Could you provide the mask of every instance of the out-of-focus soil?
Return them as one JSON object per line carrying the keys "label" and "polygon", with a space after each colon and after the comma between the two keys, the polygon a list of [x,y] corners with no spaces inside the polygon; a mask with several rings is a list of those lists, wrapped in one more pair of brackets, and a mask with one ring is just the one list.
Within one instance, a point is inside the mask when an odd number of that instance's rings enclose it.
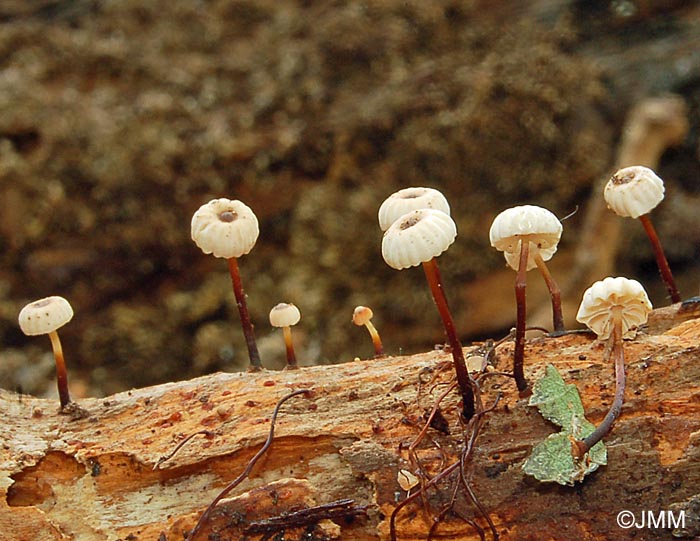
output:
{"label": "out-of-focus soil", "polygon": [[[489,246],[488,229],[494,216],[510,204],[529,203],[545,206],[561,217],[585,205],[595,181],[610,173],[625,114],[639,98],[671,91],[682,95],[689,105],[691,130],[684,144],[666,154],[658,170],[667,182],[667,200],[655,213],[655,221],[678,274],[696,276],[700,249],[698,136],[700,95],[699,8],[671,1],[652,9],[643,2],[533,2],[516,7],[482,2],[437,1],[317,2],[282,0],[121,0],[5,0],[0,11],[0,385],[37,394],[52,393],[53,364],[48,339],[23,337],[16,323],[17,312],[28,301],[55,293],[68,298],[75,308],[75,319],[61,331],[75,395],[113,393],[121,389],[247,366],[247,356],[225,262],[202,254],[189,239],[189,219],[199,206],[213,197],[239,198],[252,207],[261,222],[261,235],[253,251],[239,262],[265,366],[278,368],[283,362],[283,337],[266,322],[269,309],[280,301],[296,303],[303,319],[294,332],[301,364],[318,364],[371,356],[369,336],[349,322],[356,304],[371,305],[388,352],[416,352],[443,340],[438,318],[420,270],[393,271],[382,261],[376,213],[383,198],[401,187],[426,184],[443,190],[450,202],[460,236],[440,261],[447,294],[458,300],[460,287],[505,266],[501,255]],[[619,269],[650,284],[656,304],[665,302],[641,227],[630,225]],[[566,221],[562,247],[574,246],[581,221],[579,214]],[[470,307],[452,301],[458,322],[468,320]],[[697,293],[697,280],[680,278],[687,296]]]}

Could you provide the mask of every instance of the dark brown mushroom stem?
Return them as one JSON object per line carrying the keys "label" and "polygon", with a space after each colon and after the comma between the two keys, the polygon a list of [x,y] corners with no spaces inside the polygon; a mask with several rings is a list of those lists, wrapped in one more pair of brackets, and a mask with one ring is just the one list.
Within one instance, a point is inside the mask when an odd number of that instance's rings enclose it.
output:
{"label": "dark brown mushroom stem", "polygon": [[287,326],[283,328],[284,340],[286,348],[287,368],[292,369],[298,368],[298,366],[295,354],[292,338],[291,326]]}
{"label": "dark brown mushroom stem", "polygon": [[251,366],[249,370],[254,371],[262,370],[262,366],[255,339],[253,326],[250,319],[246,301],[246,296],[241,283],[239,269],[236,257],[227,259],[234,292],[241,320],[242,327],[246,342]]}
{"label": "dark brown mushroom stem", "polygon": [[577,441],[575,452],[579,459],[612,430],[613,426],[620,414],[623,404],[626,380],[624,361],[624,356],[622,334],[622,323],[620,311],[620,307],[612,309],[615,311],[613,315],[613,330],[609,340],[612,347],[610,351],[615,363],[616,385],[614,399],[610,409],[601,423],[593,432],[581,441]]}
{"label": "dark brown mushroom stem", "polygon": [[60,340],[57,331],[53,331],[49,333],[56,363],[57,384],[60,403],[60,408],[62,409],[72,402],[69,394],[67,370]]}
{"label": "dark brown mushroom stem", "polygon": [[514,351],[513,372],[517,388],[522,394],[528,389],[528,383],[524,375],[524,353],[526,322],[526,298],[527,266],[529,254],[529,240],[521,241],[521,247],[519,264],[516,276],[515,288],[517,315],[515,344]]}
{"label": "dark brown mushroom stem", "polygon": [[432,259],[422,264],[433,298],[442,319],[448,341],[451,348],[457,380],[463,401],[463,416],[466,421],[470,420],[475,412],[474,389],[474,383],[467,369],[460,340],[457,335],[453,319],[451,315],[443,289],[442,282],[436,260]]}
{"label": "dark brown mushroom stem", "polygon": [[551,296],[553,321],[553,328],[554,334],[563,333],[565,332],[565,328],[562,309],[561,296],[561,291],[558,285],[552,276],[543,258],[538,252],[534,257],[535,262],[546,284]]}
{"label": "dark brown mushroom stem", "polygon": [[672,302],[673,303],[681,302],[681,297],[676,285],[662,246],[655,229],[648,215],[641,215],[639,218],[651,243],[652,247],[661,276],[665,284]]}

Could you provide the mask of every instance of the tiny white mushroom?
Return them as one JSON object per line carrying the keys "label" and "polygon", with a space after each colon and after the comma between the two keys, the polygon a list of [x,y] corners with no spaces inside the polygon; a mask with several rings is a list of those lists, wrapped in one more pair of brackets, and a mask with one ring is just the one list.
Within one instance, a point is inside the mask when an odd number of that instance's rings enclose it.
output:
{"label": "tiny white mushroom", "polygon": [[287,367],[291,369],[297,368],[297,363],[293,345],[291,327],[295,325],[300,321],[301,315],[299,310],[294,304],[288,303],[280,303],[271,309],[269,316],[270,324],[274,327],[283,329],[287,360]]}
{"label": "tiny white mushroom", "polygon": [[382,254],[385,261],[389,266],[399,270],[419,265],[432,260],[442,254],[454,242],[457,233],[455,224],[449,215],[437,210],[427,209],[420,209],[409,212],[393,222],[389,228],[384,234],[382,242]]}
{"label": "tiny white mushroom", "polygon": [[652,306],[642,285],[635,280],[619,277],[607,277],[588,288],[584,294],[576,319],[585,324],[601,338],[609,341],[606,353],[613,356],[615,365],[616,383],[614,400],[609,411],[599,426],[581,441],[576,441],[576,455],[581,457],[605,436],[610,432],[622,409],[626,379],[624,364],[623,338],[633,335],[634,328],[646,322]]}
{"label": "tiny white mushroom", "polygon": [[23,333],[30,336],[48,334],[51,342],[56,364],[57,376],[57,384],[61,409],[72,403],[69,392],[67,370],[60,340],[57,331],[72,319],[74,313],[70,304],[65,298],[58,296],[52,296],[29,303],[20,311],[18,319],[19,325]]}
{"label": "tiny white mushroom", "polygon": [[299,309],[294,304],[288,303],[280,303],[271,309],[269,316],[270,324],[275,327],[281,328],[288,327],[295,325],[300,321],[301,315]]}
{"label": "tiny white mushroom", "polygon": [[427,209],[439,210],[449,215],[450,213],[450,207],[448,202],[444,195],[439,191],[435,189],[426,187],[410,187],[399,190],[387,198],[381,205],[378,213],[378,217],[381,230],[385,231],[399,218],[412,210]]}
{"label": "tiny white mushroom", "polygon": [[620,216],[635,218],[648,213],[656,207],[664,198],[665,189],[663,181],[652,169],[642,166],[630,166],[619,170],[611,177],[604,189],[604,198],[609,208]]}
{"label": "tiny white mushroom", "polygon": [[241,201],[218,198],[210,201],[201,207],[194,213],[191,223],[191,238],[205,254],[211,254],[219,258],[237,258],[247,254],[251,251],[259,235],[259,226],[257,218],[251,209]]}
{"label": "tiny white mushroom", "polygon": [[368,307],[364,306],[357,306],[353,312],[352,320],[355,325],[360,326],[365,326],[370,334],[373,344],[375,352],[375,358],[383,356],[384,352],[380,336],[377,330],[371,321],[374,312]]}
{"label": "tiny white mushroom", "polygon": [[503,211],[494,219],[489,232],[491,246],[503,252],[508,265],[515,270],[519,270],[519,264],[522,242],[526,240],[529,242],[529,255],[527,263],[527,271],[537,267],[537,256],[539,255],[543,261],[548,261],[556,252],[563,228],[558,218],[549,210],[533,205],[524,205],[510,208]]}
{"label": "tiny white mushroom", "polygon": [[431,209],[421,209],[408,212],[395,221],[384,233],[382,243],[382,254],[386,263],[393,268],[400,270],[422,264],[433,297],[441,317],[452,353],[457,378],[463,401],[463,417],[468,420],[474,415],[474,398],[471,378],[467,370],[462,349],[446,299],[436,259],[441,254],[453,243],[456,237],[456,226],[451,217],[442,211]]}
{"label": "tiny white mushroom", "polygon": [[560,289],[550,273],[545,262],[553,256],[557,249],[562,232],[562,225],[558,218],[548,210],[537,206],[525,205],[506,209],[496,216],[491,226],[489,234],[491,245],[504,253],[507,264],[517,272],[515,285],[517,313],[516,336],[513,365],[516,384],[521,393],[527,389],[527,381],[524,375],[524,352],[526,317],[526,272],[535,267],[539,269],[549,289],[552,305],[554,331],[560,333],[565,331],[561,303],[561,294]]}
{"label": "tiny white mushroom", "polygon": [[245,293],[242,287],[237,259],[251,251],[259,235],[259,227],[257,218],[251,209],[241,201],[219,198],[202,205],[194,214],[191,221],[191,238],[204,253],[226,259],[246,341],[252,370],[260,370],[262,367],[248,310]]}
{"label": "tiny white mushroom", "polygon": [[23,333],[29,336],[48,334],[58,329],[63,326],[71,320],[74,314],[73,310],[69,302],[65,298],[58,296],[51,296],[30,303],[23,307],[18,316],[18,322]]}
{"label": "tiny white mushroom", "polygon": [[645,323],[652,309],[652,305],[643,287],[638,281],[622,277],[608,277],[600,281],[597,281],[585,291],[576,317],[577,321],[583,323],[596,333],[600,339],[604,340],[609,338],[612,333],[616,318],[620,318],[622,338],[629,338],[633,336],[636,327]]}
{"label": "tiny white mushroom", "polygon": [[604,197],[608,207],[621,217],[639,218],[651,243],[658,267],[670,297],[673,303],[680,302],[681,298],[659,238],[648,214],[663,200],[665,191],[664,184],[661,178],[651,169],[643,166],[630,166],[619,170],[611,177],[604,189]]}

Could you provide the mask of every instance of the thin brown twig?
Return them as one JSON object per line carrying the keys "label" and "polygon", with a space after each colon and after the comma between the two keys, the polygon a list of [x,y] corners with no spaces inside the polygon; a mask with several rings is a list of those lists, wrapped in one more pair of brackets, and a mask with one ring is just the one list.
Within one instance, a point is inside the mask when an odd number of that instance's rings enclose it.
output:
{"label": "thin brown twig", "polygon": [[244,528],[243,533],[248,534],[273,533],[292,528],[298,528],[310,526],[326,519],[342,518],[367,514],[368,505],[354,505],[355,501],[351,499],[345,499],[285,513],[278,516],[251,522]]}
{"label": "thin brown twig", "polygon": [[191,434],[181,441],[177,445],[171,452],[166,455],[161,456],[158,460],[154,465],[152,469],[155,470],[159,468],[161,464],[173,458],[176,453],[185,445],[195,437],[198,435],[204,435],[208,437],[214,436],[214,432],[207,430],[201,430]]}
{"label": "thin brown twig", "polygon": [[[465,447],[458,461],[446,467],[443,462],[440,472],[430,479],[417,454],[417,447],[424,440],[432,421],[439,410],[440,404],[456,385],[454,380],[436,400],[421,430],[408,448],[409,458],[412,464],[421,475],[421,484],[419,490],[409,495],[395,507],[390,518],[390,540],[397,541],[396,522],[398,514],[402,508],[420,497],[423,503],[423,509],[427,516],[431,515],[427,494],[428,490],[459,467],[459,474],[454,483],[450,500],[434,518],[428,533],[428,540],[433,539],[442,520],[450,513],[472,527],[483,541],[486,539],[486,531],[474,520],[455,509],[456,499],[460,486],[464,487],[471,502],[486,521],[495,541],[500,539],[494,523],[474,492],[468,480],[467,464],[473,452],[485,414],[495,410],[501,398],[500,393],[491,406],[484,409],[479,382],[482,377],[494,375],[506,375],[513,378],[513,374],[504,374],[483,371],[472,378],[476,411],[474,416],[468,421],[460,418],[464,426]],[[494,355],[496,347],[514,336],[513,331],[496,342],[490,341],[476,350],[488,360]]]}
{"label": "thin brown twig", "polygon": [[294,397],[303,394],[309,395],[312,391],[309,389],[301,389],[290,393],[281,398],[277,403],[270,420],[270,430],[267,439],[261,448],[251,459],[242,473],[234,480],[230,483],[218,494],[201,515],[196,525],[187,537],[187,541],[194,541],[202,526],[208,519],[211,513],[218,503],[247,477],[256,463],[271,446],[274,436],[275,423],[281,407],[285,402]]}
{"label": "thin brown twig", "polygon": [[480,390],[479,381],[480,377],[489,373],[483,373],[476,376],[475,397],[479,412],[467,423],[465,447],[460,457],[459,466],[459,476],[455,484],[455,490],[449,504],[436,519],[436,523],[431,528],[430,532],[434,532],[442,517],[450,512],[472,527],[477,533],[482,541],[486,539],[485,530],[476,521],[465,516],[454,508],[456,492],[459,486],[463,486],[470,500],[487,523],[495,541],[499,540],[499,534],[489,514],[474,492],[468,479],[467,464],[473,453],[475,446],[485,415],[495,409],[503,395],[498,395],[491,406],[484,408]]}
{"label": "thin brown twig", "polygon": [[[457,382],[453,381],[449,386],[438,398],[435,402],[432,409],[421,430],[409,447],[408,452],[409,459],[413,467],[417,470],[420,475],[421,487],[423,487],[428,474],[420,460],[417,453],[416,448],[424,438],[436,414],[443,399],[457,386]],[[424,493],[421,499],[425,514],[429,516],[429,506]]]}
{"label": "thin brown twig", "polygon": [[[444,468],[436,475],[425,482],[425,476],[422,476],[420,489],[406,498],[395,507],[390,518],[390,537],[392,541],[397,541],[396,532],[396,518],[400,509],[420,496],[427,514],[428,504],[425,498],[427,490],[456,469],[463,468],[463,458],[460,456],[460,460]],[[484,411],[478,380],[474,380],[474,396],[477,413],[467,422],[471,450],[478,434],[478,430],[473,430],[474,426],[480,426],[480,420],[487,411],[491,411],[495,405]],[[416,461],[419,469],[424,472],[415,453],[415,448],[424,437],[432,417],[437,410],[440,403],[452,389],[453,383],[437,400],[429,417],[421,431],[409,448],[409,455],[412,461]],[[446,508],[438,516],[437,521],[452,509],[454,501],[454,497]],[[471,520],[459,517],[471,525]],[[437,527],[434,523],[431,527],[431,533]],[[477,526],[477,533],[480,528]]]}
{"label": "thin brown twig", "polygon": [[474,492],[467,478],[466,465],[467,467],[467,459],[471,457],[474,449],[475,443],[483,421],[483,416],[496,408],[502,396],[503,395],[499,394],[492,405],[487,409],[483,410],[480,415],[475,416],[469,440],[460,458],[460,478],[472,502],[482,516],[487,522],[492,533],[494,541],[498,540],[499,536],[494,523]]}
{"label": "thin brown twig", "polygon": [[431,412],[425,422],[421,431],[408,448],[409,454],[415,451],[415,449],[424,437],[431,423],[439,408],[440,404],[445,397],[457,386],[457,382],[453,381],[449,386],[438,398],[433,406]]}
{"label": "thin brown twig", "polygon": [[461,511],[455,509],[453,512],[456,516],[466,522],[474,528],[477,532],[480,538],[480,541],[486,541],[486,534],[485,529],[478,525],[475,520],[467,518]]}
{"label": "thin brown twig", "polygon": [[456,461],[425,483],[420,489],[397,504],[390,517],[390,537],[392,541],[397,541],[396,530],[396,517],[399,511],[409,503],[415,500],[416,498],[445,477],[456,470],[459,466],[460,462]]}
{"label": "thin brown twig", "polygon": [[479,526],[474,520],[470,519],[455,511],[454,506],[460,485],[457,481],[454,485],[449,503],[445,505],[440,513],[436,516],[427,536],[426,541],[431,541],[436,532],[437,529],[447,514],[451,513],[458,518],[462,520],[477,531],[481,541],[485,541],[485,534],[484,529]]}

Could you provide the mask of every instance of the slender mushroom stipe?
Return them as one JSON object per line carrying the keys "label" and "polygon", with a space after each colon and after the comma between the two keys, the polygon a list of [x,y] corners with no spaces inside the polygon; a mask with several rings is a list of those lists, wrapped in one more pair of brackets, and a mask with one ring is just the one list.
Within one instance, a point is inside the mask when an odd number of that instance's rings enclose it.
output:
{"label": "slender mushroom stipe", "polygon": [[663,180],[650,168],[642,166],[630,166],[618,170],[610,179],[604,189],[604,198],[609,208],[618,215],[624,217],[638,218],[642,224],[651,244],[658,268],[667,290],[672,303],[681,302],[681,296],[677,287],[662,245],[649,216],[650,212],[663,200],[665,191]]}
{"label": "slender mushroom stipe", "polygon": [[242,286],[237,258],[249,253],[255,244],[259,234],[258,220],[252,210],[240,201],[222,198],[212,200],[202,206],[194,213],[191,223],[191,238],[204,253],[227,259],[229,272],[249,356],[251,371],[262,370],[262,365],[255,338],[254,329],[248,310],[245,291]]}
{"label": "slender mushroom stipe", "polygon": [[663,280],[672,303],[681,302],[682,298],[676,284],[662,245],[651,220],[648,215],[643,215],[638,218],[642,224],[649,239],[653,250],[659,271]]}
{"label": "slender mushroom stipe", "polygon": [[393,268],[400,270],[422,264],[433,298],[443,323],[448,343],[451,349],[456,376],[463,401],[463,416],[467,421],[475,414],[474,383],[468,372],[462,348],[445,295],[436,259],[442,253],[454,242],[457,233],[454,221],[442,211],[430,209],[420,209],[409,212],[394,222],[384,234],[382,242],[382,254],[387,264]]}
{"label": "slender mushroom stipe", "polygon": [[233,257],[227,260],[230,275],[232,282],[232,289],[233,289],[245,339],[252,371],[258,371],[262,369],[262,365],[254,333],[254,327],[250,318],[246,300],[247,297],[242,285],[237,258]]}
{"label": "slender mushroom stipe", "polygon": [[527,305],[526,300],[527,263],[529,256],[529,242],[522,242],[520,252],[520,261],[516,277],[515,289],[517,318],[516,321],[516,331],[514,351],[513,369],[513,373],[517,388],[521,394],[525,393],[528,388],[528,383],[524,373],[524,354]]}
{"label": "slender mushroom stipe", "polygon": [[618,308],[614,308],[613,319],[613,330],[609,340],[612,347],[610,350],[615,366],[615,380],[616,384],[614,398],[610,409],[601,423],[595,430],[580,442],[577,442],[577,448],[578,456],[581,457],[611,431],[622,410],[623,403],[626,384],[626,376],[624,362],[624,351],[622,339],[622,323]]}
{"label": "slender mushroom stipe", "polygon": [[535,262],[545,282],[550,294],[552,306],[553,322],[553,335],[565,333],[565,327],[562,308],[561,290],[551,274],[548,267],[539,252],[534,255]]}
{"label": "slender mushroom stipe", "polygon": [[606,361],[609,354],[615,362],[616,385],[614,399],[610,409],[601,423],[593,432],[582,440],[575,442],[574,453],[580,458],[611,431],[622,410],[626,381],[624,360],[623,338],[633,336],[634,328],[646,322],[652,306],[644,289],[638,281],[620,277],[608,277],[603,280],[595,283],[585,291],[576,319],[586,325],[598,335],[599,339],[608,341],[608,347],[606,351]]}

